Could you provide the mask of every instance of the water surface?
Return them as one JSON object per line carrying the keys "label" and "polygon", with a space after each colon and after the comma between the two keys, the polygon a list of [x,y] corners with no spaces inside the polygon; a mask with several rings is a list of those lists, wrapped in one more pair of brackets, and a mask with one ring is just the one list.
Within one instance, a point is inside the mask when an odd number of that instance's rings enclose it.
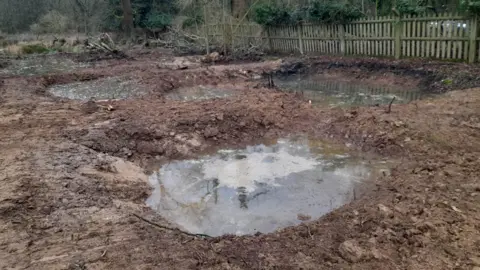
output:
{"label": "water surface", "polygon": [[174,161],[164,165],[160,170],[150,176],[150,182],[154,189],[153,193],[146,203],[165,218],[186,231],[217,236],[225,234],[253,234],[257,232],[267,233],[283,227],[299,224],[304,216],[315,219],[354,199],[356,186],[371,175],[372,167],[366,163],[349,155],[345,149],[333,147],[303,138],[301,139],[283,139],[270,146],[258,145],[236,150],[222,150],[213,155],[209,155],[195,160]]}
{"label": "water surface", "polygon": [[64,97],[64,98],[86,100],[93,98],[98,100],[103,99],[124,99],[132,97],[138,97],[143,95],[147,92],[135,81],[120,77],[109,77],[96,80],[71,83],[69,84],[55,85],[50,87],[48,91],[55,96]]}
{"label": "water surface", "polygon": [[234,95],[234,91],[227,89],[216,88],[212,86],[208,86],[198,85],[200,86],[178,88],[178,89],[173,90],[166,95],[166,99],[185,101],[190,101],[211,99],[218,98],[225,98]]}
{"label": "water surface", "polygon": [[0,70],[0,75],[20,75],[25,76],[42,75],[58,73],[62,73],[71,72],[77,69],[89,67],[89,64],[85,63],[80,63],[72,60],[66,57],[59,57],[37,56],[33,56],[20,59],[7,60],[11,63],[4,68]]}
{"label": "water surface", "polygon": [[275,85],[286,91],[302,93],[305,99],[311,100],[313,104],[333,106],[369,106],[387,104],[391,102],[394,97],[394,104],[406,103],[427,97],[429,96],[418,89],[406,89],[397,87],[375,86],[368,84],[356,82],[334,80],[331,78],[327,78],[320,76],[308,76],[295,75],[291,76],[281,77],[275,79]]}

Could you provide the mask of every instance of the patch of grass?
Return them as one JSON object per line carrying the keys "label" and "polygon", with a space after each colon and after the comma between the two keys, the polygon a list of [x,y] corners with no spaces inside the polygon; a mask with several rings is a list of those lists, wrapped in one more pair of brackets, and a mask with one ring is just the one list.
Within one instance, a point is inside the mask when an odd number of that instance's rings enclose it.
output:
{"label": "patch of grass", "polygon": [[22,48],[22,52],[25,54],[37,54],[48,53],[50,50],[48,48],[41,44],[29,44],[27,45],[23,45]]}
{"label": "patch of grass", "polygon": [[452,85],[453,84],[453,80],[451,79],[443,79],[441,82],[445,85]]}

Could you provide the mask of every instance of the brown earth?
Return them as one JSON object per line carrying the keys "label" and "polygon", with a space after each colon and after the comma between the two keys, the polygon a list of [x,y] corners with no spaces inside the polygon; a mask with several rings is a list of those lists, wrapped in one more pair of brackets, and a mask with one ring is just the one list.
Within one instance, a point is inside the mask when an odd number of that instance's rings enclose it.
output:
{"label": "brown earth", "polygon": [[[285,70],[289,65],[274,61],[238,65],[204,66],[196,59],[166,57],[138,54],[135,60],[104,60],[97,66],[68,74],[32,77],[4,77],[0,89],[0,269],[472,269],[479,270],[480,263],[480,88],[449,92],[441,97],[394,106],[389,114],[384,107],[334,109],[313,107],[295,95],[257,87],[250,79],[265,71]],[[374,178],[375,187],[362,197],[319,219],[299,226],[286,228],[270,234],[208,238],[190,236],[176,230],[163,229],[152,225],[141,218],[169,227],[174,227],[143,204],[151,191],[146,173],[150,164],[173,159],[193,157],[217,147],[238,147],[258,140],[299,133],[351,144],[362,151],[400,161],[390,174]],[[460,64],[429,64],[427,74],[419,73],[420,62],[361,59],[324,58],[303,60],[315,71],[347,77],[358,73],[358,80],[369,81],[382,79],[400,85],[413,80],[431,90],[445,91],[454,86],[440,82],[450,76],[457,88],[470,87],[480,75],[477,67]],[[93,79],[119,75],[136,78],[150,90],[150,95],[136,100],[85,102],[65,100],[49,96],[44,89],[51,84]],[[162,94],[175,88],[206,83],[230,87],[239,93],[229,98],[191,102],[167,101]],[[465,76],[459,75],[461,68],[465,69]],[[114,110],[105,110],[109,104]]]}

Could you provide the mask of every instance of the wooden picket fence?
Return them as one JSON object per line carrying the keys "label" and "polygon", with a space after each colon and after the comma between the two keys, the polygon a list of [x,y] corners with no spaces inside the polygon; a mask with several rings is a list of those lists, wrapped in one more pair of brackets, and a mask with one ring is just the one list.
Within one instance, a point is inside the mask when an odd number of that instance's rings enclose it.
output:
{"label": "wooden picket fence", "polygon": [[231,25],[208,25],[207,30],[209,40],[226,43],[234,48],[240,46],[259,46],[272,52],[285,53],[349,55],[379,56],[401,58],[429,58],[467,61],[471,63],[480,61],[480,52],[478,26],[477,18],[468,18],[457,14],[443,13],[426,17],[408,16],[401,17],[389,16],[382,16],[370,18],[364,18],[344,25],[338,24],[302,24],[295,26],[283,26],[262,28],[260,25],[251,23]]}

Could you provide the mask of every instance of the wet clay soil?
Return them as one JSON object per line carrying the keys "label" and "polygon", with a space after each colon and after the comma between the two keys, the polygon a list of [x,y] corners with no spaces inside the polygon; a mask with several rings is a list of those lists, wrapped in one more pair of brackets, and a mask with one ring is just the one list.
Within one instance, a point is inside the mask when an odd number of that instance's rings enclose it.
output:
{"label": "wet clay soil", "polygon": [[[135,60],[104,60],[101,68],[89,67],[71,73],[29,77],[5,76],[0,79],[0,269],[476,269],[480,265],[480,88],[449,92],[437,98],[418,101],[403,105],[393,105],[389,114],[386,107],[331,108],[311,106],[301,98],[291,94],[263,88],[250,80],[263,72],[285,68],[279,60],[249,64],[202,67],[194,57],[182,60],[182,68],[164,64],[179,60],[168,56],[137,55]],[[212,148],[245,146],[259,139],[280,137],[301,133],[346,144],[366,153],[400,160],[389,175],[375,177],[373,189],[363,196],[319,219],[271,233],[248,236],[197,237],[152,225],[149,221],[161,226],[174,227],[143,203],[152,191],[146,178],[156,163],[176,159],[194,158]],[[440,81],[452,74],[459,89],[473,86],[480,73],[478,68],[461,64],[432,64],[427,67],[415,61],[393,62],[379,60],[374,70],[357,63],[376,63],[372,60],[329,59],[336,67],[317,65],[320,73],[358,75],[358,80],[369,81],[375,79],[400,85],[406,82],[426,83],[418,69],[431,71],[429,90],[439,86],[440,92],[446,89]],[[126,76],[142,84],[149,94],[138,99],[93,102],[67,100],[51,96],[46,90],[51,85],[77,82],[113,76]],[[230,87],[239,93],[226,98],[187,102],[166,99],[164,95],[175,88],[201,84]],[[402,73],[392,68],[402,66]]]}

